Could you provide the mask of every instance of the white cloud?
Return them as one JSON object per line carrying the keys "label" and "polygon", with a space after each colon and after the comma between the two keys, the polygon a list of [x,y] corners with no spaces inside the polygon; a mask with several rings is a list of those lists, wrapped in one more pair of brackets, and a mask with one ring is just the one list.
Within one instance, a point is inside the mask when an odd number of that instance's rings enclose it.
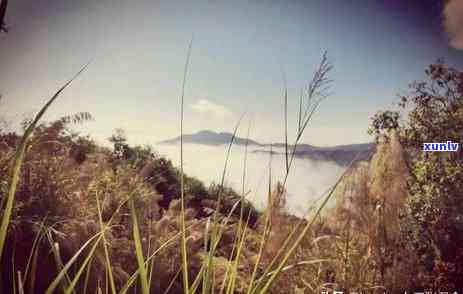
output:
{"label": "white cloud", "polygon": [[463,49],[463,0],[448,0],[445,6],[443,14],[444,14],[444,27],[448,34],[451,46],[457,49]]}
{"label": "white cloud", "polygon": [[206,99],[200,99],[190,106],[196,112],[204,114],[212,115],[217,118],[225,118],[229,117],[233,115],[232,111],[231,111],[224,106],[210,101]]}

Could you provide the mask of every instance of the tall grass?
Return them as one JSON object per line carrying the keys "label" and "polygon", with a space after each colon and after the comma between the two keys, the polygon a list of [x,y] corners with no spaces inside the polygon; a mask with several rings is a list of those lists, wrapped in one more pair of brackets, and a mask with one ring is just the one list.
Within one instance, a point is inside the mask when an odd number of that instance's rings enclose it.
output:
{"label": "tall grass", "polygon": [[[302,96],[301,95],[296,138],[290,154],[289,152],[287,118],[287,110],[288,100],[286,82],[285,80],[284,103],[285,119],[284,117],[285,131],[285,165],[286,169],[283,181],[283,187],[285,187],[296,152],[297,146],[312,117],[319,105],[328,95],[330,80],[326,77],[332,68],[325,53],[320,64],[315,73],[308,87],[306,95],[305,108],[303,106]],[[278,276],[284,269],[288,260],[302,241],[309,230],[328,202],[341,178],[336,183],[332,188],[314,215],[312,220],[307,223],[288,249],[287,247],[293,236],[297,231],[302,222],[294,229],[285,242],[279,253],[286,251],[280,262],[272,269],[273,263],[277,261],[278,256],[276,256],[255,287],[257,268],[262,257],[264,246],[270,231],[271,195],[271,161],[269,167],[269,196],[265,224],[257,259],[251,278],[250,286],[248,284],[248,294],[253,293],[266,293],[273,284]],[[216,246],[212,246],[208,253],[208,257],[203,278],[203,287],[202,294],[210,293],[214,288],[215,281],[214,272],[213,256]],[[237,230],[241,237],[235,237],[235,242],[230,259],[235,269],[237,265],[239,254],[233,261],[233,253],[236,248],[242,248],[242,241],[245,237],[245,231]],[[234,293],[236,274],[236,270],[231,270],[231,275],[230,282],[226,289],[226,293]],[[235,128],[231,141],[228,147],[226,160],[222,176],[221,184],[223,185],[227,167],[228,157],[237,129]],[[220,208],[221,195],[219,190],[217,205],[212,224],[213,228],[219,228],[217,216]],[[218,244],[218,240],[214,240],[220,238],[220,234],[216,234],[216,230],[214,229],[211,236],[212,244]],[[229,272],[228,268],[223,282],[223,286],[227,279]],[[239,224],[241,224],[243,219],[241,214]],[[183,118],[183,99],[182,101],[182,120]],[[272,153],[270,149],[270,157]]]}
{"label": "tall grass", "polygon": [[[118,207],[108,222],[103,221],[101,204],[97,193],[96,198],[98,219],[100,230],[82,245],[67,262],[62,261],[59,248],[53,240],[49,230],[47,234],[57,265],[58,273],[46,290],[47,294],[54,293],[60,286],[62,291],[67,294],[75,293],[80,279],[84,277],[83,290],[86,294],[89,283],[91,269],[97,248],[102,242],[104,253],[104,267],[106,272],[105,293],[118,294],[106,233],[111,229],[111,222],[122,206],[128,203],[131,217],[137,269],[128,279],[118,292],[124,294],[137,289],[137,278],[142,294],[151,294],[151,281],[155,256],[180,237],[181,265],[165,292],[171,288],[182,271],[183,294],[192,294],[200,292],[204,294],[214,293],[218,287],[220,293],[230,294],[236,292],[239,273],[240,258],[244,249],[249,228],[251,210],[247,215],[243,212],[246,201],[246,167],[250,128],[248,130],[243,165],[242,188],[240,199],[236,202],[223,220],[220,219],[223,191],[231,150],[243,117],[238,120],[227,148],[219,189],[217,190],[216,207],[212,217],[208,219],[204,236],[206,257],[202,260],[201,269],[190,285],[188,247],[187,249],[188,231],[185,215],[186,206],[183,144],[184,120],[185,90],[193,42],[193,38],[189,45],[183,75],[180,102],[180,196],[181,208],[180,213],[181,227],[179,233],[159,246],[152,254],[149,247],[145,257],[142,245],[141,226],[137,213],[133,194]],[[247,294],[259,294],[268,293],[280,274],[297,266],[319,264],[328,260],[318,259],[301,261],[287,266],[289,260],[303,240],[327,204],[343,176],[333,185],[310,220],[301,219],[284,241],[277,253],[265,267],[263,273],[259,273],[265,247],[271,233],[272,195],[272,144],[270,147],[268,173],[268,204],[264,214],[265,218],[263,231],[259,243],[256,261],[252,266],[252,272],[247,289]],[[326,77],[332,68],[325,53],[306,90],[299,98],[298,122],[294,144],[290,145],[288,141],[288,91],[285,77],[284,82],[285,173],[281,184],[285,188],[298,146],[308,125],[321,102],[327,97],[331,81]],[[21,168],[30,138],[39,121],[51,105],[66,87],[85,70],[87,64],[70,80],[63,85],[42,108],[25,131],[15,155],[8,196],[2,200],[2,209],[0,235],[0,258],[3,251],[15,200],[16,189],[18,184]],[[217,279],[215,259],[219,243],[237,205],[241,205],[238,221],[234,230],[234,238],[231,253],[228,257],[225,274],[219,286]],[[38,247],[45,233],[42,225],[34,241],[24,274],[18,273],[18,283],[14,283],[15,291],[24,292],[24,281],[29,280],[29,293],[33,292],[37,267]],[[102,293],[99,284],[95,292]],[[74,270],[74,276],[70,275],[71,266]],[[83,261],[78,265],[78,259]]]}
{"label": "tall grass", "polygon": [[181,249],[182,267],[183,281],[184,293],[187,294],[189,293],[188,260],[187,249],[186,228],[185,221],[185,188],[184,177],[183,154],[183,138],[184,116],[184,105],[185,89],[187,78],[188,69],[190,62],[191,53],[193,42],[193,38],[192,38],[189,45],[184,69],[184,73],[182,85],[181,100],[180,132],[180,173],[181,179],[180,181],[181,185],[180,189],[181,197],[181,230],[182,234],[181,243]]}
{"label": "tall grass", "polygon": [[[241,197],[240,202],[241,206],[239,219],[235,235],[233,247],[230,257],[232,264],[231,266],[227,268],[227,277],[230,270],[230,278],[229,278],[226,290],[226,294],[234,293],[233,292],[236,286],[236,282],[238,273],[238,269],[239,261],[243,248],[246,239],[246,235],[250,216],[249,212],[245,223],[243,223],[244,213],[244,209],[246,190],[246,176],[247,162],[249,139],[251,127],[251,121],[248,127],[245,145],[245,148],[243,162],[242,185]],[[222,282],[225,286],[226,279]],[[236,255],[234,254],[236,249]]]}
{"label": "tall grass", "polygon": [[[207,262],[205,266],[205,269],[203,281],[203,294],[209,293],[214,289],[215,283],[215,279],[214,262],[213,258],[223,233],[223,225],[221,228],[219,220],[219,215],[221,208],[223,193],[223,189],[225,181],[228,165],[230,158],[231,151],[233,144],[243,117],[241,117],[237,123],[232,134],[232,136],[227,148],[226,155],[219,188],[217,194],[217,201],[216,208],[213,215],[210,241],[212,245],[207,255]],[[224,220],[227,221],[231,217],[230,213],[229,216]]]}
{"label": "tall grass", "polygon": [[[305,131],[311,120],[313,115],[318,108],[321,102],[329,96],[329,92],[331,80],[327,77],[333,66],[329,63],[326,51],[322,57],[322,59],[311,80],[305,93],[301,92],[299,103],[298,118],[295,140],[291,147],[288,143],[288,126],[287,128],[288,94],[286,80],[284,77],[284,99],[285,153],[285,166],[286,168],[282,182],[283,189],[285,189],[290,172],[296,153],[297,147],[301,140]],[[329,193],[322,204],[311,222],[307,224],[297,237],[295,242],[288,248],[289,244],[293,239],[303,222],[302,219],[293,229],[279,250],[265,270],[261,278],[254,288],[253,279],[247,294],[254,293],[264,293],[268,291],[275,280],[281,272],[289,258],[302,241],[304,237],[311,227],[313,222],[326,205],[332,193]],[[263,243],[265,240],[268,228],[267,219],[263,236]],[[281,261],[276,265],[276,269],[273,270],[274,265],[284,252],[285,253]],[[271,209],[270,205],[271,201],[269,192],[269,204],[267,210]],[[262,251],[260,249],[258,258],[261,258]],[[269,179],[269,186],[271,184]]]}

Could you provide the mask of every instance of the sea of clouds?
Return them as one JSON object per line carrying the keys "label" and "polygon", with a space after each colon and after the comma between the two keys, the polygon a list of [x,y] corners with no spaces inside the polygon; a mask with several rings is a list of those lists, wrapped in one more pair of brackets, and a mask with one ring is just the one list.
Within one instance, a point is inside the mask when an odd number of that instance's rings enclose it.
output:
{"label": "sea of clouds", "polygon": [[[301,216],[326,190],[334,184],[345,168],[333,162],[319,161],[300,158],[296,158],[293,163],[287,183],[287,208],[290,213]],[[198,178],[208,184],[213,182],[220,183],[225,161],[227,145],[213,146],[194,144],[184,144],[184,169],[187,174]],[[245,189],[249,193],[247,197],[257,208],[262,209],[266,205],[268,187],[270,155],[262,148],[253,146],[248,148],[247,157]],[[233,145],[224,183],[241,192],[242,188],[243,166],[245,151],[245,147]],[[283,180],[285,171],[285,155],[280,153],[272,155],[272,184]],[[158,153],[165,156],[173,161],[174,165],[179,166],[180,162],[180,145],[159,144],[153,146]],[[283,150],[275,150],[279,153]]]}

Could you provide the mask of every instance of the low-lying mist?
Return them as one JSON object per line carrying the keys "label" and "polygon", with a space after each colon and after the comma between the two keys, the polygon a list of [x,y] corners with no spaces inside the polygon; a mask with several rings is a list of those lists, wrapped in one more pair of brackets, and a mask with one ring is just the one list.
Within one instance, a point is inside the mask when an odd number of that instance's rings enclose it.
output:
{"label": "low-lying mist", "polygon": [[[290,213],[300,216],[332,185],[346,168],[332,162],[312,160],[305,158],[295,158],[290,173],[286,186],[287,192],[287,208]],[[188,175],[196,177],[208,184],[213,182],[220,183],[228,145],[213,146],[194,144],[184,144],[184,170]],[[268,193],[269,163],[270,157],[268,152],[261,148],[254,146],[248,147],[245,190],[249,193],[247,197],[259,210],[266,205]],[[224,183],[234,188],[239,193],[242,189],[243,165],[245,150],[245,146],[233,145]],[[285,167],[285,154],[274,153],[272,157],[272,186],[284,179]],[[180,145],[157,144],[153,147],[159,154],[171,159],[175,166],[180,166]]]}

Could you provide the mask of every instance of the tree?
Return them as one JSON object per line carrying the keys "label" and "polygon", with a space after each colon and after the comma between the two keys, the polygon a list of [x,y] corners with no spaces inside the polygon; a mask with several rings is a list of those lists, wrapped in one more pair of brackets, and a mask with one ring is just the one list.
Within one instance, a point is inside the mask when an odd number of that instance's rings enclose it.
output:
{"label": "tree", "polygon": [[123,129],[116,129],[115,134],[114,134],[108,139],[112,144],[113,142],[113,147],[112,160],[114,165],[120,164],[121,160],[125,160],[129,159],[132,155],[133,151],[132,150],[127,142],[127,138],[125,133]]}
{"label": "tree", "polygon": [[406,122],[399,123],[400,116],[397,112],[385,111],[375,115],[370,132],[378,137],[392,129],[396,129],[406,153],[411,176],[408,181],[408,198],[403,220],[404,237],[415,246],[423,273],[419,278],[421,285],[433,287],[463,288],[463,268],[463,254],[462,250],[463,238],[463,155],[461,148],[456,152],[423,152],[423,143],[452,141],[458,143],[463,142],[463,72],[445,65],[441,60],[425,71],[427,80],[411,84],[411,93],[402,96],[399,105],[406,110],[410,109]]}

